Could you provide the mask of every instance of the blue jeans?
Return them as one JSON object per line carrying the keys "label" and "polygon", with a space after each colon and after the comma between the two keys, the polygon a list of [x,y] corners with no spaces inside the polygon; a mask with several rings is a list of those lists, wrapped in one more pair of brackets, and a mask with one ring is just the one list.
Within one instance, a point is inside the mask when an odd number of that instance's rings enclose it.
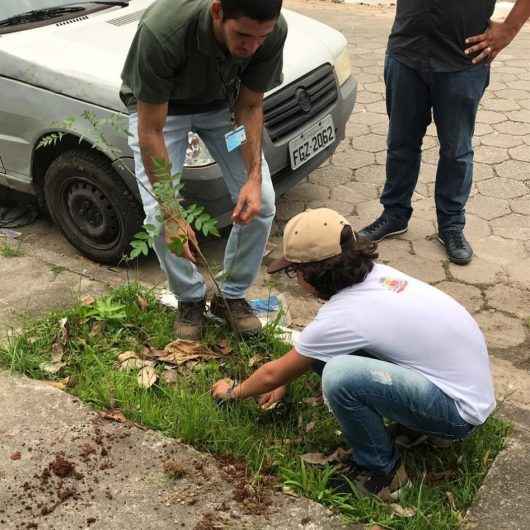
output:
{"label": "blue jeans", "polygon": [[348,442],[352,449],[352,458],[356,464],[376,472],[387,473],[391,471],[399,458],[399,453],[385,427],[383,418],[387,418],[417,431],[453,440],[463,439],[472,432],[474,426],[465,421],[459,414],[454,401],[421,374],[413,370],[391,363],[368,357],[353,355],[342,355],[333,358],[325,365],[322,377],[322,384],[324,399],[337,419]]}
{"label": "blue jeans", "polygon": [[[191,115],[168,116],[164,130],[165,141],[173,172],[182,172],[188,141],[188,131],[197,132],[220,167],[226,184],[234,204],[242,186],[247,180],[247,170],[240,148],[228,153],[225,142],[225,134],[232,129],[228,108],[223,110]],[[247,225],[233,225],[225,250],[224,263],[225,279],[222,286],[222,291],[227,298],[244,298],[246,289],[252,284],[259,270],[275,213],[275,194],[267,163],[262,155],[262,202],[260,214]],[[189,260],[178,257],[169,250],[161,233],[154,246],[162,269],[166,274],[170,289],[180,301],[195,301],[202,300],[206,294],[205,282],[197,267]],[[134,154],[136,176],[148,189],[152,189],[144,168],[138,140],[138,115],[134,113],[129,116],[129,144]],[[160,225],[156,218],[159,211],[158,205],[151,195],[141,186],[139,188],[146,216],[145,224]]]}
{"label": "blue jeans", "polygon": [[453,227],[462,229],[465,224],[465,206],[471,189],[473,168],[473,154],[472,141],[479,102],[489,82],[490,65],[478,65],[466,70],[455,72],[437,72],[429,70],[417,70],[403,64],[391,56],[386,56],[384,75],[386,87],[386,101],[389,124],[387,151],[386,181],[381,199],[385,212],[407,224],[412,214],[411,200],[417,181],[420,167],[422,140],[433,116],[436,125],[440,147],[435,189],[435,200],[439,232]]}

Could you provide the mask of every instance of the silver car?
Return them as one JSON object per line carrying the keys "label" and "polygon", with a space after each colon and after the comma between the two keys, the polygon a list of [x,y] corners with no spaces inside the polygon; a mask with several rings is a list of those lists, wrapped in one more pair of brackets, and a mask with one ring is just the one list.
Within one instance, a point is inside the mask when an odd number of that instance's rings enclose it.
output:
{"label": "silver car", "polygon": [[[117,263],[127,251],[130,240],[142,224],[143,214],[126,135],[114,126],[105,128],[106,143],[98,141],[98,134],[81,115],[86,113],[126,124],[126,110],[118,96],[121,70],[140,17],[153,0],[93,2],[65,0],[1,0],[0,5],[0,184],[36,195],[72,245],[89,258],[102,263]],[[290,27],[284,54],[284,79],[281,86],[266,94],[264,106],[265,123],[263,145],[278,197],[292,187],[330,156],[344,136],[345,126],[355,104],[356,82],[352,77],[345,38],[337,31],[317,21],[288,10],[283,11]],[[223,227],[229,225],[232,203],[218,167],[198,137],[190,134],[184,173],[185,198],[204,205]],[[58,141],[37,149],[43,138],[58,132],[63,133]],[[76,117],[74,131],[63,122],[70,117]],[[118,150],[107,149],[105,143]]]}

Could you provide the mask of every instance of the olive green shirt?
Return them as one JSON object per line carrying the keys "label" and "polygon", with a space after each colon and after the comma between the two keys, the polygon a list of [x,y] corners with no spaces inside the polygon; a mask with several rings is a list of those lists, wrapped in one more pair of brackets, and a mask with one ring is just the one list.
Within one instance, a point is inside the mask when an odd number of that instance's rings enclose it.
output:
{"label": "olive green shirt", "polygon": [[214,36],[210,10],[211,0],[159,0],[148,8],[141,19],[123,68],[120,97],[130,111],[136,111],[137,100],[153,104],[168,103],[168,114],[189,114],[219,109],[228,106],[230,97],[233,103],[240,83],[256,92],[266,92],[282,83],[283,49],[287,33],[287,24],[283,16],[279,17],[274,29],[254,55],[248,58],[235,58],[221,48]]}

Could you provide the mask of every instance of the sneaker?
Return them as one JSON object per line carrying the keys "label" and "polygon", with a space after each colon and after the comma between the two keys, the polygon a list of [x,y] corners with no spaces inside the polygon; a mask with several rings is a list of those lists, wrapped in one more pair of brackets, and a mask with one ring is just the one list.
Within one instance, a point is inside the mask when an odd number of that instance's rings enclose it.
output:
{"label": "sneaker", "polygon": [[448,229],[438,233],[438,239],[445,248],[450,261],[456,264],[463,265],[468,264],[471,260],[473,255],[473,251],[469,243],[464,236],[463,230],[457,229]]}
{"label": "sneaker", "polygon": [[260,331],[262,327],[261,323],[254,313],[247,301],[243,298],[237,299],[231,299],[227,298],[224,300],[217,296],[213,297],[210,307],[210,312],[214,315],[228,322],[229,322],[225,300],[230,309],[231,315],[237,328],[240,333],[256,333]]}
{"label": "sneaker", "polygon": [[196,302],[187,302],[179,301],[178,305],[177,316],[174,325],[174,333],[177,338],[189,340],[200,340],[202,335],[206,320],[205,315],[205,300],[201,300]]}
{"label": "sneaker", "polygon": [[353,489],[359,496],[364,497],[371,495],[379,496],[384,499],[388,497],[394,499],[398,499],[402,488],[410,484],[406,471],[399,458],[392,470],[388,473],[381,473],[370,471],[359,466],[354,463],[349,464],[339,471],[338,474],[330,478],[330,484],[338,493],[350,493]]}
{"label": "sneaker", "polygon": [[407,224],[387,214],[383,213],[378,219],[358,232],[359,235],[368,239],[374,242],[379,242],[385,238],[405,233],[408,229]]}

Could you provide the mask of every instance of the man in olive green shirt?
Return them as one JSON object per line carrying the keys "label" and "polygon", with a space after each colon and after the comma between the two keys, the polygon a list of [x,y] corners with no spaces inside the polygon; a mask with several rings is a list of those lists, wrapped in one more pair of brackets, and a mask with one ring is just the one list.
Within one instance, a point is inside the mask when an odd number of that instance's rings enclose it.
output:
{"label": "man in olive green shirt", "polygon": [[[282,0],[158,0],[146,12],[140,22],[122,72],[121,98],[129,110],[130,146],[134,153],[137,178],[149,189],[156,181],[153,160],[158,159],[169,161],[174,172],[182,171],[189,131],[197,132],[219,165],[235,205],[232,217],[234,224],[225,251],[224,268],[226,276],[222,289],[240,332],[256,331],[261,327],[244,297],[260,266],[275,211],[274,191],[268,167],[262,153],[263,93],[281,84],[283,48],[287,33],[287,25],[280,13]],[[154,245],[162,268],[167,274],[170,288],[179,300],[179,310],[174,332],[182,338],[195,339],[200,337],[204,322],[206,288],[189,245],[185,245],[182,257],[174,255],[168,248],[162,233]],[[159,209],[152,196],[140,185],[147,223],[156,225]],[[224,136],[238,127],[244,127],[246,142],[233,148]],[[224,318],[225,305],[215,297],[209,310]],[[185,234],[190,241],[196,237],[189,225]]]}

